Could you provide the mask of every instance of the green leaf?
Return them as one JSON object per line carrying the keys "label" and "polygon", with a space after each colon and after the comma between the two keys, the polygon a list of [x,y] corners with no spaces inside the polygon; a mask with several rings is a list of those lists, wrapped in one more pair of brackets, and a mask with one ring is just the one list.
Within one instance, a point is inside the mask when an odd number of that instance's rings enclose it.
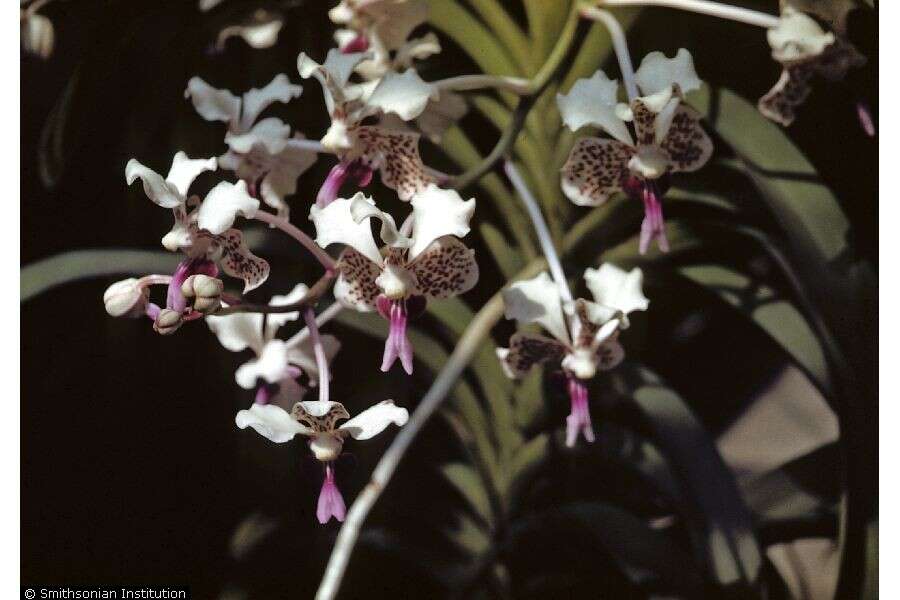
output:
{"label": "green leaf", "polygon": [[473,512],[485,525],[490,526],[493,522],[493,512],[489,495],[479,474],[469,466],[461,463],[450,463],[441,466],[441,472],[448,481],[461,495],[467,501],[468,505]]}
{"label": "green leaf", "polygon": [[536,71],[539,65],[535,63],[529,50],[530,45],[528,39],[504,8],[495,0],[469,0],[469,2],[491,30],[495,33],[506,49],[519,66],[522,72],[529,75]]}
{"label": "green leaf", "polygon": [[446,528],[442,530],[445,536],[462,551],[473,556],[478,556],[483,554],[489,549],[491,542],[489,533],[471,517],[466,514],[458,514],[456,517],[456,525],[452,528]]}

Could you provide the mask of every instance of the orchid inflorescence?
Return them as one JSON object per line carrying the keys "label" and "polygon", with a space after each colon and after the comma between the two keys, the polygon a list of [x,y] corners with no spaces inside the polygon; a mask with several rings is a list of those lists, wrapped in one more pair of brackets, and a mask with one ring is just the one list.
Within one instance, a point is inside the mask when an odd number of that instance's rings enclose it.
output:
{"label": "orchid inflorescence", "polygon": [[[317,79],[331,126],[315,142],[280,119],[263,115],[268,106],[313,96],[288,74],[277,73],[267,85],[237,95],[192,76],[183,92],[203,120],[224,123],[224,154],[195,159],[178,150],[165,177],[132,158],[124,168],[128,185],[140,179],[148,199],[173,213],[174,225],[162,238],[164,249],[184,255],[174,272],[126,279],[110,285],[103,299],[112,317],[149,317],[156,331],[167,336],[189,322],[204,320],[226,350],[255,354],[234,373],[237,385],[253,393],[253,403],[236,414],[238,428],[251,428],[274,443],[286,443],[298,435],[306,437],[313,456],[323,464],[324,477],[316,513],[320,523],[345,519],[346,506],[335,482],[334,464],[348,437],[362,441],[409,419],[408,410],[386,399],[352,417],[342,403],[330,399],[330,369],[342,343],[318,330],[342,310],[377,313],[389,323],[380,369],[387,373],[398,359],[405,373],[413,374],[414,354],[407,324],[426,310],[428,303],[464,294],[478,285],[480,269],[466,240],[477,205],[453,188],[454,178],[426,166],[419,151],[421,138],[435,142],[467,112],[463,92],[489,86],[525,95],[534,92],[527,82],[476,75],[426,82],[415,65],[442,50],[435,34],[410,37],[428,18],[424,3],[417,0],[343,0],[328,14],[337,26],[336,45],[320,63],[302,51],[296,60],[299,79]],[[573,205],[595,207],[620,194],[643,205],[644,217],[637,236],[640,254],[648,252],[653,241],[662,252],[670,250],[661,206],[672,175],[700,170],[713,155],[713,143],[688,95],[702,86],[690,52],[682,47],[671,57],[651,51],[633,71],[622,31],[607,10],[585,4],[580,14],[609,26],[619,63],[623,85],[600,70],[555,97],[563,124],[574,133],[593,127],[576,141],[556,183]],[[511,161],[506,170],[534,225],[549,271],[507,285],[502,292],[506,318],[525,326],[538,324],[547,335],[529,330],[517,332],[495,353],[509,378],[521,378],[534,368],[549,368],[560,375],[571,404],[565,435],[566,446],[595,439],[589,408],[588,384],[625,359],[620,333],[629,327],[629,313],[648,310],[641,269],[626,270],[609,263],[582,271],[592,299],[574,298],[538,205]],[[814,75],[836,80],[864,60],[847,41],[840,23],[828,32],[808,14],[786,3],[779,18],[698,0],[608,0],[599,6],[656,4],[698,11],[766,27],[773,58],[783,66],[783,76],[758,104],[763,115],[785,126],[792,122]],[[322,278],[311,287],[301,283],[262,306],[249,302],[245,295],[266,283],[271,266],[249,250],[242,228],[255,219],[296,239],[322,267]],[[322,155],[332,155],[335,162],[306,209],[316,235],[311,236],[292,224],[289,198],[297,192],[297,181]],[[376,175],[411,210],[398,216],[383,211],[381,200],[346,188],[365,188]],[[219,181],[203,198],[190,192],[194,180],[203,173],[232,173],[234,181]],[[307,326],[288,340],[277,337],[279,328],[302,317]],[[243,281],[240,294],[227,291],[221,273]],[[166,285],[164,305],[151,300],[151,287]],[[330,290],[335,302],[316,315],[316,305]],[[306,387],[317,387],[318,399],[308,401]]]}

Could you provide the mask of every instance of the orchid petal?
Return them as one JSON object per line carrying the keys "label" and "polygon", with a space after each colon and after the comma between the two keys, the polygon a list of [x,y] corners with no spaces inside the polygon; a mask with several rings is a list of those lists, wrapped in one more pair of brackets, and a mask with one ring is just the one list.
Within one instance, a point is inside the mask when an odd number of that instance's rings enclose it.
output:
{"label": "orchid petal", "polygon": [[256,146],[261,146],[270,154],[274,155],[280,153],[285,147],[290,134],[290,126],[274,116],[261,120],[244,133],[226,133],[225,142],[234,153],[247,154]]}
{"label": "orchid petal", "polygon": [[616,110],[617,103],[618,81],[609,79],[602,71],[597,71],[591,78],[579,79],[571,88],[568,95],[557,94],[557,101],[564,124],[573,132],[586,125],[594,125],[602,129],[618,140],[630,146],[633,142],[627,127]]}
{"label": "orchid petal", "polygon": [[372,202],[367,200],[362,194],[358,194],[354,198],[350,206],[350,211],[353,218],[357,223],[362,223],[368,219],[373,218],[380,220],[381,224],[379,236],[386,245],[393,248],[407,248],[412,244],[412,240],[406,236],[400,233],[392,216],[378,209]]}
{"label": "orchid petal", "polygon": [[288,145],[278,155],[273,157],[270,170],[265,176],[260,187],[260,195],[265,203],[276,210],[278,216],[288,221],[289,215],[289,207],[284,198],[296,193],[298,177],[309,169],[317,160],[319,156],[316,152],[295,147]]}
{"label": "orchid petal", "polygon": [[428,16],[428,4],[420,0],[406,0],[399,2],[371,2],[361,10],[369,14],[375,23],[374,34],[386,50],[395,50],[403,45],[414,29],[425,22]]}
{"label": "orchid petal", "polygon": [[385,186],[395,189],[401,200],[408,201],[416,194],[421,192],[430,184],[435,182],[435,178],[428,174],[420,156],[418,146],[419,134],[412,132],[390,131],[381,127],[361,126],[356,129],[356,137],[363,148],[363,161],[373,169],[380,169],[382,181]]}
{"label": "orchid petal", "polygon": [[654,94],[677,85],[684,94],[700,88],[702,83],[695,70],[692,56],[688,50],[681,47],[673,58],[666,57],[662,52],[654,51],[645,56],[635,75],[636,82],[645,96]]}
{"label": "orchid petal", "polygon": [[244,294],[262,285],[267,279],[270,269],[269,264],[265,260],[254,255],[247,247],[239,230],[235,229],[229,229],[222,235],[217,237],[222,252],[221,265],[224,272],[233,277],[243,279],[245,283]]}
{"label": "orchid petal", "polygon": [[514,319],[523,325],[535,322],[541,325],[558,340],[566,344],[570,343],[568,331],[563,315],[562,304],[559,294],[559,288],[546,272],[542,272],[532,279],[517,281],[502,291],[505,307],[505,318]]}
{"label": "orchid petal", "polygon": [[[280,14],[257,10],[248,22],[226,27],[220,31],[216,41],[216,48],[221,51],[225,49],[226,41],[232,37],[240,37],[251,47],[257,49],[269,48],[275,45],[279,34],[284,25],[284,20]],[[264,13],[261,19],[254,16],[260,12]]]}
{"label": "orchid petal", "polygon": [[407,266],[414,276],[418,293],[431,298],[440,299],[452,297],[466,292],[474,287],[479,277],[479,268],[474,256],[475,252],[454,236],[442,236],[433,242]]}
{"label": "orchid petal", "polygon": [[[298,283],[287,295],[275,295],[270,299],[269,306],[284,306],[294,304],[301,301],[307,294],[310,289],[304,283]],[[267,337],[273,337],[279,328],[290,322],[297,320],[301,316],[299,311],[276,313],[268,313],[267,324]]]}
{"label": "orchid petal", "polygon": [[217,167],[217,159],[213,157],[206,159],[190,159],[183,151],[179,151],[175,155],[166,180],[170,184],[175,186],[182,198],[186,197],[190,185],[199,174],[205,171],[215,171]]}
{"label": "orchid petal", "polygon": [[237,426],[242,429],[250,427],[271,441],[277,443],[284,443],[289,441],[298,434],[309,436],[312,432],[292,418],[284,409],[272,404],[254,404],[249,408],[238,412],[235,419]]}
{"label": "orchid petal", "polygon": [[334,296],[342,305],[361,312],[368,312],[374,310],[376,305],[376,300],[381,291],[376,282],[382,271],[381,267],[351,247],[342,252],[338,260],[337,267],[340,273],[333,289]]}
{"label": "orchid petal", "polygon": [[251,197],[248,192],[246,182],[240,181],[236,184],[224,181],[219,183],[209,192],[199,208],[198,217],[198,227],[216,235],[223,233],[230,228],[238,215],[251,219],[259,208],[259,201]]}
{"label": "orchid petal", "polygon": [[376,108],[385,113],[394,113],[405,121],[410,121],[421,114],[430,100],[436,100],[440,97],[436,87],[423,81],[414,69],[410,69],[401,74],[390,72],[384,76],[367,100],[367,106]]}
{"label": "orchid petal", "polygon": [[316,241],[323,249],[334,243],[346,244],[373,262],[380,265],[382,261],[382,257],[373,237],[368,219],[358,223],[353,217],[351,210],[352,203],[359,199],[374,205],[374,200],[365,197],[360,191],[351,199],[338,198],[325,207],[311,206],[310,213],[310,218],[315,224],[317,236]]}
{"label": "orchid petal", "polygon": [[237,124],[240,118],[241,106],[241,100],[229,91],[214,88],[199,77],[192,77],[188,82],[187,87],[184,93],[185,98],[190,98],[198,114],[207,121],[222,121],[229,123]]}
{"label": "orchid petal", "polygon": [[131,185],[137,178],[141,179],[145,193],[152,202],[164,208],[174,208],[184,204],[185,199],[183,195],[174,184],[167,181],[160,175],[135,159],[130,159],[126,165],[125,171],[127,184]]}
{"label": "orchid petal", "polygon": [[836,38],[832,32],[825,32],[813,18],[787,5],[782,12],[778,25],[767,30],[767,38],[772,50],[772,57],[783,64],[788,64],[809,59],[823,53],[826,48],[835,42]]}
{"label": "orchid petal", "polygon": [[615,193],[622,190],[622,180],[628,173],[628,164],[635,151],[631,147],[616,140],[596,138],[583,138],[576,143],[562,169],[561,187],[564,194],[575,204],[581,206],[598,206],[604,203]]}
{"label": "orchid petal", "polygon": [[659,146],[668,154],[671,172],[692,172],[704,166],[710,158],[713,152],[713,142],[700,124],[700,115],[692,108],[686,105],[680,104],[675,111],[665,136]]}
{"label": "orchid petal", "polygon": [[221,345],[231,352],[240,352],[250,347],[257,355],[262,352],[264,341],[262,331],[263,316],[259,313],[236,313],[222,316],[212,315],[208,316],[205,320],[211,331],[215,334]]}
{"label": "orchid petal", "polygon": [[303,87],[291,83],[286,74],[282,73],[275,76],[270,83],[260,89],[256,88],[251,89],[243,95],[241,122],[247,128],[254,123],[261,112],[274,102],[288,103],[291,99],[300,97]]}
{"label": "orchid petal", "polygon": [[450,189],[443,189],[434,184],[430,184],[424,190],[413,197],[411,201],[413,209],[413,222],[412,243],[408,260],[413,260],[437,239],[448,235],[462,238],[470,232],[469,223],[474,213],[476,203],[474,197],[464,201],[457,191]]}
{"label": "orchid petal", "polygon": [[606,262],[597,269],[589,268],[585,270],[584,277],[587,286],[597,303],[618,310],[623,314],[622,328],[628,327],[627,315],[631,312],[637,310],[647,310],[650,301],[643,295],[642,288],[643,273],[638,267],[627,272],[612,264]]}
{"label": "orchid petal", "polygon": [[537,334],[519,332],[510,337],[510,348],[498,348],[496,352],[505,374],[512,379],[518,379],[524,377],[534,366],[547,363],[560,364],[568,350],[566,345],[552,338]]}
{"label": "orchid petal", "polygon": [[294,405],[291,416],[317,433],[326,433],[335,431],[337,421],[348,418],[349,414],[341,403],[330,401],[320,401],[301,401]]}
{"label": "orchid petal", "polygon": [[279,339],[274,339],[266,342],[257,358],[249,361],[240,366],[235,373],[235,379],[239,386],[245,389],[251,389],[255,388],[260,378],[267,383],[275,383],[286,376],[288,366],[287,347],[284,341]]}
{"label": "orchid petal", "polygon": [[385,400],[363,411],[353,418],[344,423],[339,430],[348,434],[358,440],[367,440],[380,433],[391,423],[401,426],[405,425],[409,417],[407,409],[395,406],[393,400]]}

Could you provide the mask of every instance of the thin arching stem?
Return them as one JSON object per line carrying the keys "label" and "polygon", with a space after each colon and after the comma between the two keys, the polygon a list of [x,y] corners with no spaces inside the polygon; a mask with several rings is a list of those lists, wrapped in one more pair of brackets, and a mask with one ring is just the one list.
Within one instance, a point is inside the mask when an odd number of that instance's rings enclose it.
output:
{"label": "thin arching stem", "polygon": [[329,402],[330,373],[328,361],[319,331],[314,308],[308,306],[304,311],[304,317],[312,344],[319,374],[318,373],[319,385],[319,401],[324,402]]}
{"label": "thin arching stem", "polygon": [[[338,302],[334,302],[316,316],[316,325],[320,328],[337,316],[345,308]],[[285,344],[289,347],[297,345],[301,343],[309,337],[311,331],[307,328],[303,328],[288,340]]]}
{"label": "thin arching stem", "polygon": [[599,6],[614,7],[660,6],[698,13],[748,24],[769,29],[778,26],[780,22],[778,17],[770,14],[707,0],[600,0]]}
{"label": "thin arching stem", "polygon": [[277,228],[291,236],[312,253],[315,258],[319,261],[326,270],[332,271],[336,268],[336,264],[333,258],[317,245],[315,241],[302,231],[285,219],[264,211],[258,211],[254,217],[257,220],[264,222]]}
{"label": "thin arching stem", "polygon": [[612,14],[607,11],[592,7],[585,7],[580,11],[583,17],[603,23],[609,31],[629,101],[630,102],[639,96],[634,70],[628,48],[626,36],[619,22]]}
{"label": "thin arching stem", "polygon": [[559,290],[560,296],[564,302],[571,302],[573,298],[569,287],[557,252],[545,220],[535,199],[523,178],[512,161],[507,160],[504,165],[504,169],[511,183],[521,199],[532,222],[540,245],[548,264],[551,275]]}
{"label": "thin arching stem", "polygon": [[524,95],[530,92],[530,81],[522,78],[482,74],[458,76],[432,82],[432,84],[440,90],[455,91],[469,91],[493,88],[512,92],[519,95]]}

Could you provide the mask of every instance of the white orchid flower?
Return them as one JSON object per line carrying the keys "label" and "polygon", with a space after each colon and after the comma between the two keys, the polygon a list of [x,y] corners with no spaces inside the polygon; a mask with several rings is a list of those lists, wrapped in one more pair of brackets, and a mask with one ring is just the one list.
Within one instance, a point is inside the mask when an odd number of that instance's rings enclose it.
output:
{"label": "white orchid flower", "polygon": [[373,171],[380,170],[383,184],[396,190],[401,200],[407,201],[436,180],[427,172],[419,154],[418,145],[419,134],[407,131],[392,130],[376,125],[362,125],[363,120],[372,116],[392,114],[404,121],[409,121],[421,115],[430,100],[436,100],[440,97],[437,88],[423,81],[412,68],[401,73],[388,73],[378,80],[367,84],[350,84],[349,79],[355,67],[370,54],[365,53],[345,54],[333,48],[321,65],[302,53],[298,58],[298,69],[302,78],[315,77],[322,85],[325,101],[331,120],[331,125],[321,141],[324,147],[338,156],[340,162],[330,173],[318,195],[317,204],[324,206],[336,198],[343,183],[351,176],[364,186]]}
{"label": "white orchid flower", "polygon": [[214,88],[198,77],[190,78],[184,96],[190,98],[199,115],[209,121],[224,121],[228,128],[224,139],[230,149],[218,159],[220,168],[234,171],[241,180],[246,182],[251,196],[258,197],[277,211],[279,217],[288,218],[290,209],[284,198],[296,192],[296,179],[316,162],[317,153],[289,143],[291,139],[304,139],[301,134],[290,137],[290,126],[276,117],[257,118],[267,107],[276,102],[286,103],[302,94],[302,86],[291,84],[286,74],[279,74],[268,84],[260,89],[251,89],[238,98],[229,91]]}
{"label": "white orchid flower", "polygon": [[668,185],[667,178],[670,173],[695,171],[703,166],[712,155],[712,142],[701,126],[699,114],[683,102],[683,93],[699,88],[701,83],[694,69],[692,57],[686,49],[680,49],[674,58],[668,58],[658,51],[645,56],[634,77],[642,95],[627,105],[618,102],[618,81],[608,79],[601,70],[591,78],[578,80],[567,95],[558,94],[557,100],[565,125],[574,132],[586,125],[594,125],[614,138],[585,137],[576,143],[562,171],[562,190],[573,203],[583,206],[599,206],[617,192],[623,191],[645,203],[645,217],[641,228],[640,249],[643,254],[655,238],[662,251],[668,249],[660,200]]}
{"label": "white orchid flower", "polygon": [[810,82],[817,75],[830,81],[837,81],[844,78],[849,69],[865,65],[866,59],[842,36],[838,36],[833,32],[826,32],[812,17],[789,6],[784,6],[778,25],[768,30],[767,37],[772,50],[772,57],[783,66],[780,78],[770,91],[759,100],[758,107],[761,113],[768,118],[785,126],[791,125],[796,116],[796,110],[806,99],[811,91]]}
{"label": "white orchid flower", "polygon": [[342,403],[327,401],[305,401],[297,402],[290,413],[273,404],[255,404],[248,409],[240,411],[236,417],[236,425],[242,429],[250,427],[274,443],[286,443],[299,434],[309,438],[309,446],[315,458],[325,464],[325,476],[318,501],[317,516],[320,523],[325,524],[334,516],[339,522],[344,520],[346,512],[345,503],[335,483],[333,463],[340,455],[345,440],[348,436],[358,440],[367,440],[384,431],[391,423],[402,426],[408,421],[408,410],[395,406],[392,400],[385,400],[363,411],[338,427],[337,422],[350,416]]}
{"label": "white orchid flower", "polygon": [[[173,294],[180,297],[179,306],[185,302],[180,289],[185,280],[193,274],[202,274],[215,277],[218,271],[215,263],[220,263],[225,274],[245,280],[245,292],[255,289],[268,278],[269,266],[267,262],[251,253],[244,242],[241,232],[231,226],[239,215],[251,219],[259,209],[259,201],[249,196],[245,182],[240,181],[236,184],[221,182],[213,187],[202,202],[195,196],[188,199],[186,195],[192,182],[202,172],[216,169],[216,159],[190,159],[180,150],[175,156],[169,173],[165,178],[135,159],[130,159],[126,166],[126,181],[129,185],[141,178],[145,193],[153,203],[173,211],[175,223],[171,231],[163,237],[162,244],[167,250],[184,252],[188,258],[181,264],[186,267],[178,272],[170,287],[170,301]],[[188,205],[198,206],[188,213]]]}
{"label": "white orchid flower", "polygon": [[[255,357],[239,367],[235,374],[236,384],[245,389],[256,389],[256,404],[273,403],[287,409],[301,399],[305,391],[296,380],[302,373],[306,373],[311,385],[317,385],[319,373],[310,337],[298,335],[285,342],[276,337],[279,328],[299,318],[299,312],[270,313],[264,320],[262,313],[238,313],[220,316],[211,315],[205,321],[224,347],[235,353],[251,348]],[[272,297],[269,305],[280,306],[293,304],[303,299],[308,292],[308,286],[299,283],[291,292],[283,296],[277,295]],[[322,340],[327,360],[331,361],[340,349],[340,343],[334,336],[324,335]]]}
{"label": "white orchid flower", "polygon": [[[407,373],[412,373],[413,351],[406,335],[407,320],[424,311],[428,299],[448,298],[466,292],[474,286],[478,278],[478,267],[472,251],[459,240],[469,232],[469,223],[475,208],[475,199],[464,201],[454,190],[443,190],[432,184],[412,199],[412,231],[410,236],[398,229],[392,217],[376,208],[374,201],[360,193],[349,199],[337,199],[324,208],[313,206],[310,215],[317,232],[316,242],[324,248],[334,243],[341,243],[347,246],[338,259],[339,276],[334,287],[335,298],[344,305],[360,311],[377,310],[390,324],[390,332],[385,345],[382,370],[387,371],[398,357]],[[385,247],[381,250],[373,237],[370,221],[373,217],[381,222],[380,236]]]}
{"label": "white orchid flower", "polygon": [[567,446],[573,446],[580,431],[589,443],[594,439],[588,407],[586,381],[593,378],[597,372],[612,369],[624,359],[624,351],[618,340],[619,331],[629,326],[627,314],[635,310],[646,310],[649,302],[641,290],[642,272],[638,269],[626,272],[611,264],[604,264],[598,269],[587,269],[584,275],[586,283],[594,298],[593,302],[580,298],[567,303],[561,298],[558,286],[545,271],[532,279],[516,282],[503,291],[506,318],[517,320],[521,325],[537,323],[552,336],[520,332],[511,336],[509,348],[498,348],[497,353],[506,374],[512,378],[521,378],[537,365],[551,364],[565,373],[571,403],[571,413],[567,420]]}

